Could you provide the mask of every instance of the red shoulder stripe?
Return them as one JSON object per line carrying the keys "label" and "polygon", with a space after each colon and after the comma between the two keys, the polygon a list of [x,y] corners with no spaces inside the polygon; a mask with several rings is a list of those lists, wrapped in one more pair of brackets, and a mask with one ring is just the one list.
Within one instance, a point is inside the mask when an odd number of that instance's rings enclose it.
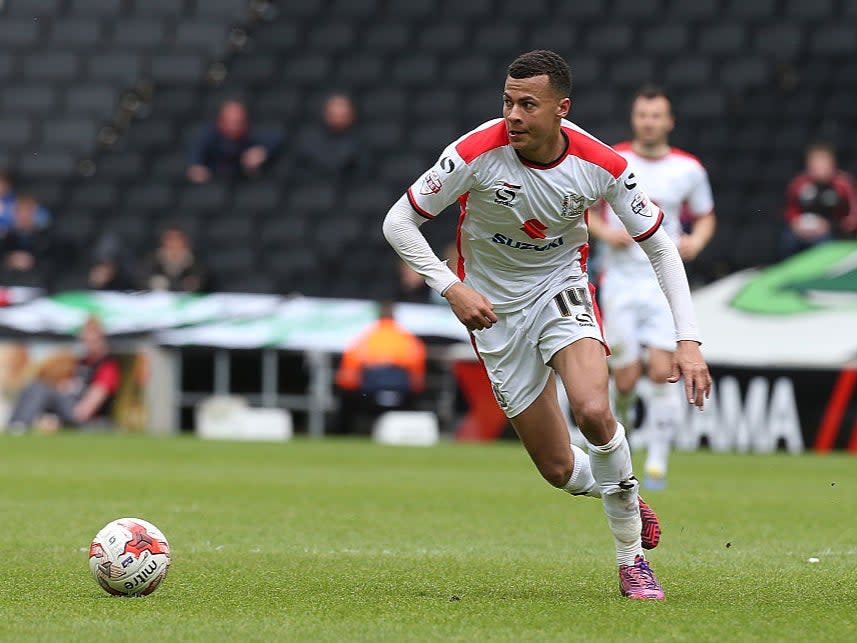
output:
{"label": "red shoulder stripe", "polygon": [[638,242],[643,241],[651,237],[656,232],[663,222],[664,214],[662,210],[660,210],[656,221],[652,227],[648,230],[638,235],[633,237],[634,241]]}
{"label": "red shoulder stripe", "polygon": [[481,155],[489,151],[508,144],[508,135],[505,124],[502,120],[494,125],[471,133],[456,144],[456,150],[463,160],[468,164]]}
{"label": "red shoulder stripe", "polygon": [[700,159],[696,156],[686,151],[676,147],[670,147],[670,154],[682,157],[687,158],[694,161],[700,165],[702,165]]}
{"label": "red shoulder stripe", "polygon": [[618,178],[624,171],[628,164],[627,160],[612,148],[589,136],[571,128],[563,128],[569,139],[569,148],[568,153],[588,162],[595,164],[609,172],[614,178]]}

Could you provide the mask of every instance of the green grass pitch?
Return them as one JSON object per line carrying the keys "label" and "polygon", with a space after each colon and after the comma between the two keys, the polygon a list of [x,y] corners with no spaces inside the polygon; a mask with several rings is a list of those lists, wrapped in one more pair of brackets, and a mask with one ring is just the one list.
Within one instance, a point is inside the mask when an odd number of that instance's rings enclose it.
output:
{"label": "green grass pitch", "polygon": [[[649,557],[667,592],[666,603],[635,603],[619,597],[611,541],[599,501],[566,496],[540,480],[519,444],[445,445],[429,449],[379,447],[367,441],[338,439],[272,445],[204,442],[189,438],[67,434],[55,436],[0,437],[0,640],[70,641],[493,640],[687,640],[854,640],[857,636],[857,458],[845,456],[676,454],[667,490],[647,496],[661,516],[665,538]],[[134,599],[109,597],[89,575],[86,553],[90,539],[105,523],[120,516],[138,516],[156,523],[169,537],[174,559],[168,578],[152,596]]]}

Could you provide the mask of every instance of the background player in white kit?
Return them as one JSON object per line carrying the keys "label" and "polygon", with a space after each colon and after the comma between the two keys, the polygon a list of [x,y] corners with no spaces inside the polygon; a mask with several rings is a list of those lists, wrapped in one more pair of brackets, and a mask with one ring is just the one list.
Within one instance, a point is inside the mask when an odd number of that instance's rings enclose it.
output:
{"label": "background player in white kit", "polygon": [[[565,119],[570,107],[570,74],[566,62],[554,52],[536,51],[521,55],[510,65],[503,93],[503,118],[485,123],[448,146],[437,162],[391,207],[384,221],[384,234],[398,254],[446,298],[459,320],[471,331],[499,402],[541,474],[553,485],[575,495],[601,497],[614,539],[622,594],[637,599],[662,599],[665,594],[644,557],[642,546],[653,547],[661,534],[655,514],[639,500],[624,428],[615,421],[609,406],[606,349],[585,272],[588,234],[585,209],[606,198],[650,256],[670,301],[678,331],[674,378],[684,375],[688,400],[701,408],[710,389],[710,376],[699,349],[699,340],[683,265],[673,242],[661,228],[662,214],[648,200],[640,185],[632,181],[624,158]],[[457,276],[433,252],[418,227],[457,199],[462,207],[458,231],[459,260]],[[554,372],[561,377],[579,425],[590,446],[588,454],[570,443],[567,426],[557,403]]]}
{"label": "background player in white kit", "polygon": [[[675,329],[669,307],[647,258],[625,229],[621,219],[608,205],[603,210],[604,218],[592,214],[589,222],[592,235],[606,243],[602,266],[603,276],[600,286],[600,299],[604,312],[606,338],[612,352],[609,362],[614,379],[614,408],[619,420],[629,429],[632,422],[631,412],[636,402],[636,389],[645,352],[651,394],[646,401],[650,429],[643,487],[655,489],[664,487],[670,446],[683,415],[680,400],[669,381],[675,347]],[[639,90],[633,99],[631,113],[632,140],[615,145],[614,149],[626,159],[634,180],[643,183],[652,201],[664,212],[663,227],[677,245],[683,261],[692,261],[709,242],[715,229],[712,194],[706,171],[696,157],[669,145],[668,137],[674,126],[671,102],[664,90],[648,85]],[[680,218],[684,211],[692,218],[690,233],[683,233]]]}

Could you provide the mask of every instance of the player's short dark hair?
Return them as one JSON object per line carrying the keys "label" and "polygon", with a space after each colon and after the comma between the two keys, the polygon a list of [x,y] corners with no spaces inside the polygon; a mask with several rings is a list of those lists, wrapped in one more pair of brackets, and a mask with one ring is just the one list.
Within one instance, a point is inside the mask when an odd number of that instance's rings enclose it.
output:
{"label": "player's short dark hair", "polygon": [[543,75],[548,76],[550,86],[562,97],[567,97],[571,94],[572,84],[571,72],[568,65],[562,56],[552,51],[546,50],[534,50],[518,56],[508,67],[508,76],[514,79],[523,79]]}
{"label": "player's short dark hair", "polygon": [[635,93],[632,99],[632,103],[636,101],[639,98],[651,99],[658,98],[662,98],[666,99],[670,106],[670,111],[672,111],[672,98],[666,89],[661,86],[653,84],[646,84],[639,88]]}
{"label": "player's short dark hair", "polygon": [[819,152],[826,153],[836,161],[837,156],[836,149],[832,143],[825,141],[814,141],[808,145],[805,151],[805,157],[812,153]]}

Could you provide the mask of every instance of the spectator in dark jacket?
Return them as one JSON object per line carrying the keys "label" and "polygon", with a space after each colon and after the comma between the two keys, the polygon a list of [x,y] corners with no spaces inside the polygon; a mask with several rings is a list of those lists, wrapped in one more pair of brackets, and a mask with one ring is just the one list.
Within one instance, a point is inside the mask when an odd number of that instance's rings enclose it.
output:
{"label": "spectator in dark jacket", "polygon": [[857,227],[857,191],[853,177],[838,168],[834,147],[826,144],[814,144],[807,149],[805,171],[793,179],[788,186],[785,216],[788,227],[784,235],[783,254],[787,256],[829,240],[839,238],[854,238]]}
{"label": "spectator in dark jacket", "polygon": [[325,101],[322,122],[305,130],[299,138],[294,155],[294,164],[298,176],[312,178],[347,178],[366,175],[368,162],[364,152],[365,148],[357,131],[355,108],[350,98],[343,94],[333,94]]}
{"label": "spectator in dark jacket", "polygon": [[187,234],[180,228],[176,226],[166,228],[162,233],[160,245],[156,251],[145,274],[143,288],[153,290],[164,290],[176,292],[199,292],[204,290],[206,285],[206,272],[204,267],[194,254]]}
{"label": "spectator in dark jacket", "polygon": [[47,222],[39,218],[39,204],[32,196],[20,195],[13,201],[10,227],[0,231],[0,256],[2,256],[2,280],[7,284],[46,287],[52,277],[51,254],[51,240]]}
{"label": "spectator in dark jacket", "polygon": [[214,178],[229,180],[252,177],[259,174],[264,166],[274,154],[280,142],[276,136],[264,136],[251,128],[248,121],[247,109],[243,103],[230,99],[221,105],[216,123],[206,128],[192,148],[187,176],[194,183],[205,183]]}

